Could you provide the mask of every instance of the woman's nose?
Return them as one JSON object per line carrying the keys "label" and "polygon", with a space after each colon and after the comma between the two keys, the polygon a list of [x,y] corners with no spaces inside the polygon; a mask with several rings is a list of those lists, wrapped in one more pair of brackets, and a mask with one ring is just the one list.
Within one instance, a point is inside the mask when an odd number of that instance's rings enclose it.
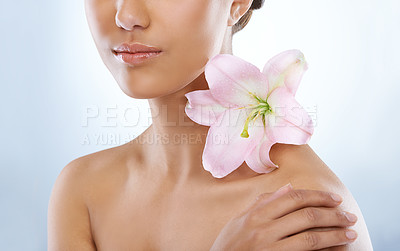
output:
{"label": "woman's nose", "polygon": [[117,26],[126,30],[132,30],[136,26],[144,28],[148,27],[149,20],[148,15],[145,4],[146,0],[119,0],[118,3],[117,12],[115,18],[116,24]]}

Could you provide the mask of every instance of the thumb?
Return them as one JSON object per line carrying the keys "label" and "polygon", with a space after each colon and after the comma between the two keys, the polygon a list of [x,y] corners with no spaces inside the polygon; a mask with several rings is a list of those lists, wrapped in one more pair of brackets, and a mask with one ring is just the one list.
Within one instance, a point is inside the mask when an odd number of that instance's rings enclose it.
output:
{"label": "thumb", "polygon": [[[264,206],[266,202],[267,203],[279,197],[293,189],[293,188],[290,182],[280,188],[276,191],[272,193],[266,193],[259,195],[260,196],[265,197],[262,199],[262,203]],[[260,206],[260,204],[256,202],[259,201],[258,196],[256,200],[256,201],[251,204],[244,210],[239,214],[239,217],[243,216],[245,214],[250,210],[259,206]]]}
{"label": "thumb", "polygon": [[285,194],[293,189],[293,188],[290,182],[289,183],[283,186],[273,193],[272,194],[268,199],[268,201],[270,201],[279,197]]}

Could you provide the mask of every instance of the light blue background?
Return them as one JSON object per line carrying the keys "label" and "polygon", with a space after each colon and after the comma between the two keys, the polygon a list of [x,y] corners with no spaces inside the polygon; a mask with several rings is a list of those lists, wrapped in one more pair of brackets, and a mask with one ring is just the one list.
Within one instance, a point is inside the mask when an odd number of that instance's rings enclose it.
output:
{"label": "light blue background", "polygon": [[[0,203],[0,250],[47,250],[47,207],[51,189],[58,174],[69,161],[84,155],[124,143],[127,136],[135,137],[146,128],[149,116],[146,100],[133,100],[124,95],[102,62],[93,43],[85,18],[83,1],[2,1],[0,11],[1,30],[0,49],[1,116]],[[366,220],[375,250],[400,250],[399,182],[400,172],[398,163],[400,134],[399,129],[400,60],[400,2],[396,0],[325,0],[321,1],[267,0],[263,9],[255,12],[249,25],[235,36],[233,46],[234,54],[254,63],[261,69],[270,57],[284,50],[295,48],[303,52],[310,67],[304,76],[296,97],[303,106],[317,107],[315,132],[310,144],[320,157],[340,178],[356,198]],[[132,127],[123,124],[121,112],[129,107],[140,107],[140,123]],[[98,116],[89,120],[88,126],[83,126],[88,110],[100,112]],[[107,108],[117,107],[107,115]],[[96,142],[95,137],[101,135],[102,141]],[[116,124],[107,124],[107,117]],[[139,114],[130,113],[133,119]]]}

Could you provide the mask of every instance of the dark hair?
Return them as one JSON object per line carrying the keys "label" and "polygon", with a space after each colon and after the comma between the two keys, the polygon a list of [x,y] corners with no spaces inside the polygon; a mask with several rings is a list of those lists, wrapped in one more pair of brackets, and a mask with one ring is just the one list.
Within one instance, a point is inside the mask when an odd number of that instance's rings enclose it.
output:
{"label": "dark hair", "polygon": [[253,0],[252,4],[249,9],[239,20],[232,28],[232,35],[241,30],[248,24],[252,15],[253,10],[259,9],[263,6],[264,2],[264,0]]}

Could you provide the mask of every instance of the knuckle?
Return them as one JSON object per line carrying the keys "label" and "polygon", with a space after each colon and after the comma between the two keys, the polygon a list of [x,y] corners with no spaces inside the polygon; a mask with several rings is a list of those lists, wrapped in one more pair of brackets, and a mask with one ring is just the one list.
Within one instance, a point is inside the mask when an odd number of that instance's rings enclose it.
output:
{"label": "knuckle", "polygon": [[256,202],[264,200],[270,196],[268,193],[261,193],[263,194],[259,194],[256,198],[255,200]]}
{"label": "knuckle", "polygon": [[262,241],[265,237],[262,231],[258,230],[257,230],[253,231],[253,233],[251,239],[252,243],[258,243]]}
{"label": "knuckle", "polygon": [[304,240],[304,241],[307,247],[312,248],[314,249],[318,247],[320,240],[317,234],[312,232],[305,232],[304,236],[303,234]]}
{"label": "knuckle", "polygon": [[290,191],[289,195],[291,199],[297,202],[303,202],[305,199],[305,191],[303,190],[293,190],[291,191]]}
{"label": "knuckle", "polygon": [[247,226],[252,226],[257,222],[258,218],[258,214],[257,210],[251,210],[253,211],[249,211],[244,218],[244,224]]}
{"label": "knuckle", "polygon": [[[250,239],[252,246],[257,247],[257,248],[253,250],[275,250],[270,246],[276,242],[272,242],[273,237],[271,237],[271,232],[269,228],[268,224],[264,225],[257,227],[253,228],[251,232]],[[261,249],[264,248],[266,249]]]}
{"label": "knuckle", "polygon": [[314,223],[317,222],[320,217],[320,214],[316,208],[313,208],[310,207],[302,209],[304,217],[306,218],[308,222]]}

